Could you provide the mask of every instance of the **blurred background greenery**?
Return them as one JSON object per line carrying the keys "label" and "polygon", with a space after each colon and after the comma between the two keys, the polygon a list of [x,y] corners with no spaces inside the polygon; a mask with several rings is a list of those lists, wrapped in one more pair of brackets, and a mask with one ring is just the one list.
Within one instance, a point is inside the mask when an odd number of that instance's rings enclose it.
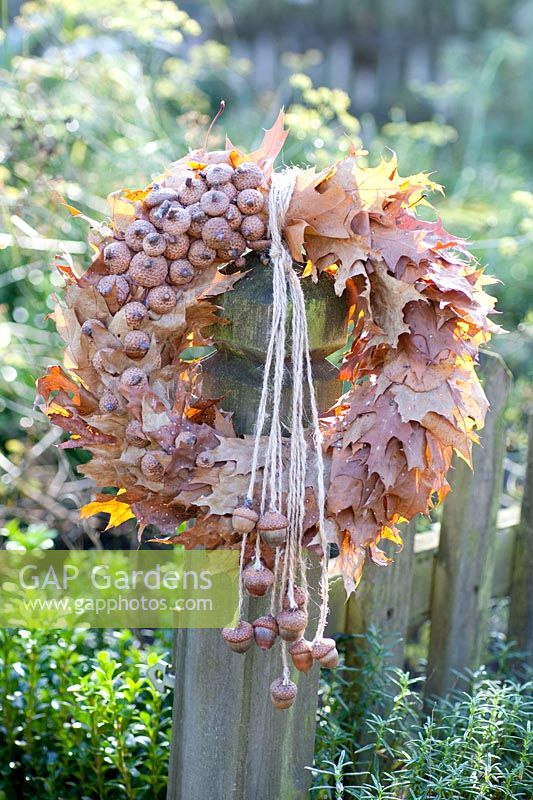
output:
{"label": "blurred background greenery", "polygon": [[167,164],[201,142],[222,97],[228,106],[209,144],[220,145],[226,132],[242,148],[252,148],[284,104],[291,134],[282,156],[285,163],[325,165],[348,149],[348,137],[366,147],[372,162],[388,147],[398,152],[402,174],[429,169],[448,192],[437,204],[448,228],[469,238],[475,254],[503,283],[495,288],[506,333],[493,344],[507,360],[516,378],[509,412],[508,452],[519,461],[525,444],[523,419],[533,397],[530,386],[533,319],[529,291],[533,261],[533,127],[531,123],[533,52],[533,2],[529,0],[469,0],[428,3],[423,0],[335,0],[324,4],[316,0],[255,0],[174,2],[121,0],[48,0],[21,4],[0,0],[3,27],[0,36],[0,84],[2,103],[0,126],[0,505],[0,526],[9,519],[58,529],[69,547],[96,533],[90,522],[80,527],[76,509],[89,498],[90,483],[76,478],[73,457],[55,448],[60,436],[34,407],[35,377],[60,357],[60,344],[48,318],[60,280],[52,265],[57,253],[87,263],[86,225],[70,217],[60,201],[62,196],[95,218],[107,215],[105,196],[117,187],[142,187]]}

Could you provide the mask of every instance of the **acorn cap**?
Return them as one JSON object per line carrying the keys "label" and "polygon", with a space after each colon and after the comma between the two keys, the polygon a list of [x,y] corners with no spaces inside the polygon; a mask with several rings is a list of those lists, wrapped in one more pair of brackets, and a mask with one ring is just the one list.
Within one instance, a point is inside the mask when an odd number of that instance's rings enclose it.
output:
{"label": "acorn cap", "polygon": [[224,628],[222,631],[222,635],[225,640],[233,651],[239,653],[245,653],[249,648],[254,638],[254,633],[252,625],[245,620],[241,620],[236,628]]}
{"label": "acorn cap", "polygon": [[288,709],[293,703],[297,694],[297,685],[291,681],[281,677],[274,680],[271,684],[270,689],[271,699],[274,706],[280,709]]}
{"label": "acorn cap", "polygon": [[249,594],[253,596],[260,597],[264,596],[274,581],[274,576],[273,572],[262,564],[257,565],[251,564],[244,569],[243,574],[243,580],[244,586]]}
{"label": "acorn cap", "polygon": [[313,667],[313,659],[311,643],[303,638],[301,638],[292,643],[287,650],[291,656],[293,663],[297,670],[307,673]]}
{"label": "acorn cap", "polygon": [[232,515],[232,522],[234,530],[240,533],[249,533],[254,529],[259,517],[259,516],[255,510],[244,504],[235,508]]}
{"label": "acorn cap", "polygon": [[[303,608],[307,605],[308,597],[308,593],[303,587],[299,586],[294,586],[293,590],[294,598],[298,607],[299,608]],[[290,603],[288,594],[286,593],[283,598],[282,608],[285,610],[290,608]]]}
{"label": "acorn cap", "polygon": [[268,531],[286,529],[288,526],[288,520],[286,516],[276,511],[268,511],[261,516],[257,522],[257,526],[260,531]]}
{"label": "acorn cap", "polygon": [[308,617],[306,613],[301,609],[288,609],[280,612],[277,616],[277,620],[281,637],[287,641],[294,641],[300,638],[307,625]]}

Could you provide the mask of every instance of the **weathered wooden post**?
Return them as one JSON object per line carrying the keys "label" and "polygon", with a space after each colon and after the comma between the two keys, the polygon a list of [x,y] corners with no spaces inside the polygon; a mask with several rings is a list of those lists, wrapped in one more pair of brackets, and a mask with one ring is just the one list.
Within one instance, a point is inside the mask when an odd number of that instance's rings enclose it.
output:
{"label": "weathered wooden post", "polygon": [[513,562],[509,619],[509,638],[515,641],[519,649],[525,656],[526,662],[533,667],[533,583],[532,579],[533,571],[533,412],[529,418],[529,430],[528,457],[520,520],[516,533]]}
{"label": "weathered wooden post", "polygon": [[501,490],[504,450],[503,413],[505,409],[511,384],[511,375],[501,357],[495,354],[483,353],[480,374],[490,406],[484,430],[481,435],[481,447],[475,447],[473,455],[473,471],[462,461],[456,459],[450,478],[452,490],[444,505],[433,585],[431,609],[431,629],[427,689],[428,694],[442,694],[457,682],[456,673],[479,665],[486,632],[487,615],[489,610],[494,562],[494,537]]}
{"label": "weathered wooden post", "polygon": [[[301,800],[307,798],[311,773],[304,767],[312,765],[313,758],[319,670],[316,666],[307,676],[299,672],[292,678],[298,685],[297,700],[288,711],[279,711],[271,703],[267,687],[280,673],[280,658],[277,652],[264,653],[253,647],[244,657],[231,652],[217,630],[177,630],[175,637],[174,660],[176,678],[168,796],[168,800],[194,800],[201,798],[223,798],[227,800]],[[234,291],[222,297],[222,314],[231,324],[216,327],[212,332],[218,351],[204,363],[204,394],[221,398],[221,407],[233,411],[236,432],[252,433],[261,390],[265,354],[272,311],[272,271],[253,257],[248,257],[250,273],[238,282]],[[344,299],[335,296],[332,282],[323,275],[316,285],[307,279],[303,284],[306,304],[314,379],[319,407],[324,410],[336,399],[341,389],[336,370],[325,358],[344,344],[346,333],[346,312]],[[253,619],[267,611],[264,599],[246,599],[244,618]],[[290,382],[286,379],[283,421],[286,426],[285,436],[290,433]],[[311,593],[311,627],[315,625],[313,596],[318,582],[318,568],[309,573]]]}

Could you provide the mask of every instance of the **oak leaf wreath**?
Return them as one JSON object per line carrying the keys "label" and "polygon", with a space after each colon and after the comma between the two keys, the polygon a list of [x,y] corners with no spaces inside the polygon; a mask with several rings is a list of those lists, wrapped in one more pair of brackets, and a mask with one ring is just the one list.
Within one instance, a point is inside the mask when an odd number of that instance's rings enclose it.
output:
{"label": "oak leaf wreath", "polygon": [[[48,419],[71,434],[62,448],[85,448],[93,458],[78,469],[102,488],[116,487],[116,495],[100,494],[81,511],[83,516],[107,510],[111,527],[136,516],[140,538],[147,525],[157,528],[159,541],[209,549],[240,548],[243,585],[250,594],[264,595],[276,581],[281,587],[278,599],[273,587],[270,614],[223,632],[232,649],[243,653],[254,640],[268,650],[279,635],[287,641],[295,667],[307,671],[315,660],[332,667],[338,660],[333,640],[324,638],[323,623],[311,644],[302,638],[307,622],[304,547],[319,552],[327,564],[327,541],[339,546],[338,562],[348,594],[356,587],[366,556],[381,565],[390,561],[378,544],[384,539],[403,543],[397,525],[427,511],[450,490],[446,478],[454,451],[468,463],[488,406],[475,371],[478,348],[498,329],[488,318],[494,303],[482,288],[492,282],[468,251],[465,241],[446,233],[440,220],[426,222],[416,214],[429,191],[442,189],[425,173],[400,178],[395,155],[370,168],[355,151],[325,170],[291,168],[291,190],[280,233],[299,282],[326,277],[346,300],[349,342],[338,376],[350,386],[332,409],[322,409],[318,423],[321,447],[311,437],[307,453],[322,453],[326,479],[324,508],[321,512],[315,471],[307,469],[300,532],[291,533],[286,510],[290,440],[282,439],[280,508],[265,510],[261,495],[269,437],[236,435],[229,415],[215,399],[202,395],[201,362],[186,359],[187,348],[209,345],[209,326],[220,321],[216,301],[246,274],[244,253],[260,252],[267,269],[273,222],[269,217],[275,160],[287,136],[281,114],[256,151],[245,155],[227,140],[224,151],[195,150],[171,165],[162,176],[142,191],[123,190],[110,195],[111,222],[89,221],[95,257],[85,274],[77,274],[73,264],[57,261],[67,285],[52,317],[66,345],[64,368],[52,366],[37,384]],[[275,706],[289,707],[297,689],[289,679],[285,657],[284,675],[270,687]],[[195,522],[176,533],[176,528],[189,519]],[[286,567],[296,557],[294,571]]]}

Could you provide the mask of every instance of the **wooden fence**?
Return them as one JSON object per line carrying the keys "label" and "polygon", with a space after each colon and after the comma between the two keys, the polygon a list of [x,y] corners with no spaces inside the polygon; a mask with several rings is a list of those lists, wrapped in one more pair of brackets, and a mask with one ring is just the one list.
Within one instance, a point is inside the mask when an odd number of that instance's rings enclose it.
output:
{"label": "wooden fence", "polygon": [[363,633],[371,623],[384,633],[402,637],[395,647],[394,658],[398,664],[403,664],[405,639],[426,620],[431,620],[427,689],[429,693],[442,694],[457,682],[457,673],[477,667],[481,661],[486,640],[488,616],[492,598],[511,597],[508,634],[533,664],[533,619],[532,564],[533,426],[530,431],[529,460],[525,481],[522,511],[518,504],[500,508],[504,451],[503,415],[510,387],[510,374],[499,356],[484,355],[481,373],[491,406],[480,447],[474,449],[474,472],[462,462],[456,462],[451,478],[452,492],[444,503],[441,522],[423,533],[414,533],[414,526],[405,532],[405,548],[390,568],[367,565],[360,587],[347,603],[341,580],[332,583],[332,610],[329,622],[330,633]]}
{"label": "wooden fence", "polygon": [[[499,511],[504,457],[503,417],[512,378],[501,357],[484,354],[480,372],[491,407],[480,446],[474,450],[474,473],[461,462],[455,463],[451,481],[453,491],[445,501],[440,525],[418,534],[406,531],[404,549],[393,566],[386,568],[368,564],[356,593],[346,602],[340,580],[333,582],[329,633],[364,633],[371,623],[383,633],[401,637],[394,654],[398,665],[404,662],[404,644],[410,629],[431,618],[427,688],[431,694],[441,694],[457,682],[456,674],[478,666],[482,657],[491,597],[511,596],[509,631],[521,649],[533,656],[532,547],[533,447],[531,443],[521,517],[517,505]],[[234,800],[303,800],[308,794],[315,735],[318,671],[298,677],[299,691],[295,706],[282,714],[271,706],[265,690],[279,668],[254,648],[238,659],[224,645],[218,631],[176,631],[174,661],[176,673],[168,800],[177,800],[216,795]],[[259,612],[256,599],[250,602],[250,619]],[[310,574],[310,586],[319,582]]]}
{"label": "wooden fence", "polygon": [[[443,83],[457,75],[451,67],[457,60],[450,55],[450,50],[477,43],[487,29],[504,30],[516,23],[518,2],[496,3],[486,0],[452,1],[445,3],[429,3],[425,0],[338,0],[320,3],[315,0],[276,0],[266,3],[255,0],[236,0],[225,13],[220,9],[213,14],[213,5],[194,0],[179,4],[200,21],[204,38],[222,41],[230,47],[234,58],[246,59],[252,67],[244,88],[257,92],[268,91],[282,96],[287,89],[287,78],[290,72],[303,68],[318,86],[323,85],[346,90],[356,113],[370,112],[383,119],[394,105],[407,108],[410,118],[423,118],[432,110],[421,96],[414,97],[410,90],[414,84]],[[439,100],[438,111],[448,111],[449,100]]]}

